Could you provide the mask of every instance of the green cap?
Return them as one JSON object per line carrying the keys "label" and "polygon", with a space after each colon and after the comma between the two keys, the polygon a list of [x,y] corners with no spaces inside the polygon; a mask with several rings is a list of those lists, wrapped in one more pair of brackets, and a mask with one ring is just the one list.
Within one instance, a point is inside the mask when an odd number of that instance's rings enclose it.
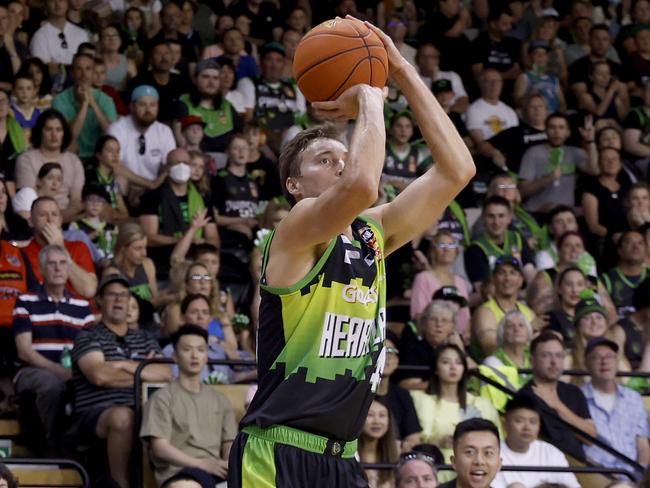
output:
{"label": "green cap", "polygon": [[581,319],[587,315],[594,312],[600,313],[602,315],[607,319],[607,312],[603,306],[596,300],[592,292],[592,297],[584,298],[580,300],[576,306],[576,310],[574,320],[574,325],[577,327]]}

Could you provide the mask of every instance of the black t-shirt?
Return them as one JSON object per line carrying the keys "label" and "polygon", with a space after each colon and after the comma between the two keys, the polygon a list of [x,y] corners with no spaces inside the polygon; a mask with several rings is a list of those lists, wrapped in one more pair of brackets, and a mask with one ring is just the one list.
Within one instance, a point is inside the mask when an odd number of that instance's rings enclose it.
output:
{"label": "black t-shirt", "polygon": [[[408,325],[404,330],[402,334],[399,348],[400,352],[400,360],[401,364],[412,366],[423,366],[430,367],[433,353],[433,349],[425,339],[416,335],[416,334]],[[404,379],[415,378],[419,378],[425,381],[429,379],[430,373],[428,369],[424,370],[398,369],[391,377],[391,381],[398,383]]]}
{"label": "black t-shirt", "polygon": [[639,87],[643,87],[648,79],[650,79],[650,60],[646,60],[637,52],[630,54],[628,62],[625,65],[626,79],[633,82]]}
{"label": "black t-shirt", "polygon": [[259,159],[251,163],[247,163],[247,172],[256,183],[259,189],[259,200],[264,201],[268,201],[275,197],[280,196],[283,194],[278,170],[273,162],[262,154]]}
{"label": "black t-shirt", "polygon": [[475,40],[472,45],[471,53],[471,64],[483,63],[483,69],[492,68],[502,73],[507,71],[515,65],[519,60],[521,49],[521,43],[517,39],[510,37],[505,37],[501,40],[497,42],[490,39],[487,33],[481,33]]}
{"label": "black t-shirt", "polygon": [[518,174],[524,152],[534,145],[541,143],[546,142],[548,138],[545,132],[534,128],[522,121],[518,126],[507,129],[490,138],[488,142],[492,144],[497,149],[503,153],[506,158],[508,169]]}
{"label": "black t-shirt", "polygon": [[[489,278],[491,274],[491,269],[489,259],[481,248],[476,244],[471,244],[465,251],[464,258],[466,270],[471,283],[482,282]],[[534,256],[525,239],[521,236],[521,261],[523,266],[529,263],[534,263]]]}
{"label": "black t-shirt", "polygon": [[[519,390],[519,393],[536,399],[541,406],[541,412],[542,424],[540,432],[541,437],[568,454],[579,460],[584,461],[585,457],[582,444],[578,439],[573,431],[557,418],[559,415],[540,398],[533,393],[532,386],[535,380],[531,380]],[[587,401],[582,391],[578,387],[559,381],[557,383],[557,392],[560,400],[575,414],[584,419],[591,419]]]}
{"label": "black t-shirt", "polygon": [[575,334],[575,328],[572,317],[571,317],[564,311],[560,309],[556,309],[549,312],[549,322],[548,329],[561,333],[562,335],[565,347],[569,349],[573,347],[573,341]]}
{"label": "black t-shirt", "polygon": [[584,179],[584,189],[583,193],[588,193],[596,197],[598,204],[598,219],[599,223],[607,228],[608,236],[623,231],[627,228],[627,215],[623,203],[623,198],[628,188],[622,185],[617,192],[612,192],[601,184],[596,177],[589,177]]}
{"label": "black t-shirt", "polygon": [[251,19],[250,32],[252,37],[258,38],[267,41],[273,38],[272,32],[274,28],[280,26],[281,24],[277,7],[268,1],[261,2],[257,15],[249,9],[245,0],[240,2],[233,2],[233,4],[229,9],[229,13],[235,20],[238,16],[243,15]]}
{"label": "black t-shirt", "polygon": [[[147,191],[142,197],[138,211],[138,215],[154,215],[158,216],[160,220],[159,233],[163,234],[162,228],[164,216],[162,215],[161,202],[164,198],[171,198],[173,196],[167,193],[163,194],[161,190],[162,186],[159,188]],[[183,196],[172,195],[176,198],[176,204],[180,207],[185,223],[188,225],[192,218],[189,215],[188,198],[187,194]],[[183,228],[175,228],[172,233],[163,235],[169,235],[182,236],[183,232],[187,229],[187,225]]]}
{"label": "black t-shirt", "polygon": [[164,122],[173,121],[175,114],[176,103],[181,95],[189,91],[190,85],[189,80],[185,79],[176,73],[171,73],[168,83],[164,85],[159,84],[155,79],[151,71],[147,71],[135,77],[129,82],[125,99],[127,103],[130,101],[130,95],[135,88],[141,85],[148,85],[152,86],[158,91],[159,97],[159,109],[158,120]]}
{"label": "black t-shirt", "polygon": [[388,401],[389,406],[395,422],[399,436],[399,439],[403,440],[410,435],[421,432],[421,428],[413,402],[411,395],[408,391],[396,385],[390,383],[387,395],[385,397]]}
{"label": "black t-shirt", "polygon": [[642,358],[644,346],[645,343],[643,333],[628,316],[624,318],[619,320],[619,324],[624,330],[626,335],[626,339],[624,347],[624,352],[633,370],[637,370],[640,365]]}
{"label": "black t-shirt", "polygon": [[212,181],[212,205],[218,211],[220,215],[231,217],[250,218],[255,218],[257,214],[259,199],[259,191],[257,185],[251,175],[247,173],[243,176],[236,176],[227,168],[219,171]]}
{"label": "black t-shirt", "polygon": [[[577,60],[569,66],[569,83],[572,85],[576,83],[589,83],[589,75],[592,65],[592,61],[588,54]],[[610,71],[612,76],[620,80],[624,80],[625,79],[622,65],[607,58],[606,61],[610,67]]]}

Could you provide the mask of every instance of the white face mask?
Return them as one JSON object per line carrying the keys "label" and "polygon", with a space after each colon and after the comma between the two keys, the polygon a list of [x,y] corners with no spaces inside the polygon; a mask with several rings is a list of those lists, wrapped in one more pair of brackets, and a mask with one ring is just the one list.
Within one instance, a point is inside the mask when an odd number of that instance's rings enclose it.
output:
{"label": "white face mask", "polygon": [[186,183],[190,179],[191,173],[191,167],[186,163],[182,162],[175,165],[171,168],[169,173],[170,177],[175,183],[180,184]]}

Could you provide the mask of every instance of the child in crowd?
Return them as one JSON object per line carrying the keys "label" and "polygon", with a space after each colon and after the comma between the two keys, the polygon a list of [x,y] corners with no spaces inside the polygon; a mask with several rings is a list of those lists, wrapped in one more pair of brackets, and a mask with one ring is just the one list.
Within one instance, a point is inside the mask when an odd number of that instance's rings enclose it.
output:
{"label": "child in crowd", "polygon": [[13,210],[26,220],[30,218],[32,202],[38,198],[47,196],[55,198],[60,189],[63,179],[63,171],[61,165],[55,162],[50,162],[43,165],[38,172],[37,177],[36,188],[25,187],[18,191],[12,200]]}
{"label": "child in crowd", "polygon": [[84,213],[82,218],[71,223],[69,228],[83,230],[95,245],[103,258],[112,258],[117,234],[117,228],[112,224],[106,221],[102,216],[107,205],[110,205],[110,197],[103,185],[95,183],[91,183],[85,185],[82,191],[82,196],[84,208]]}
{"label": "child in crowd", "polygon": [[13,86],[12,99],[11,108],[15,119],[24,130],[26,139],[30,141],[31,133],[31,129],[35,126],[36,122],[40,115],[41,111],[36,105],[36,89],[34,81],[31,76],[23,75],[25,76],[17,76]]}
{"label": "child in crowd", "polygon": [[[189,150],[190,157],[189,166],[190,164],[191,172],[190,179],[198,191],[205,202],[211,201],[210,194],[210,182],[207,170],[208,156],[199,151]],[[201,127],[196,125],[194,126]]]}
{"label": "child in crowd", "polygon": [[266,143],[266,138],[265,134],[254,120],[244,125],[243,134],[249,145],[248,171],[259,187],[259,199],[263,202],[267,202],[274,198],[282,195],[282,189],[280,185],[280,177],[275,164],[262,150]]}
{"label": "child in crowd", "polygon": [[204,134],[203,130],[205,126],[205,123],[199,115],[188,115],[183,117],[180,121],[184,144],[184,148],[189,151],[200,151],[200,147]]}

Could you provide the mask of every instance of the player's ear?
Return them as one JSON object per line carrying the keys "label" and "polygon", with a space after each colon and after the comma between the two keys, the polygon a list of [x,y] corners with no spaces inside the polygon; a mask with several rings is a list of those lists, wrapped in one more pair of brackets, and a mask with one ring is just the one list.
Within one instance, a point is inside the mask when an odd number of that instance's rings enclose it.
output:
{"label": "player's ear", "polygon": [[300,191],[300,185],[298,179],[293,177],[288,177],[285,184],[288,192],[293,196],[297,195]]}

